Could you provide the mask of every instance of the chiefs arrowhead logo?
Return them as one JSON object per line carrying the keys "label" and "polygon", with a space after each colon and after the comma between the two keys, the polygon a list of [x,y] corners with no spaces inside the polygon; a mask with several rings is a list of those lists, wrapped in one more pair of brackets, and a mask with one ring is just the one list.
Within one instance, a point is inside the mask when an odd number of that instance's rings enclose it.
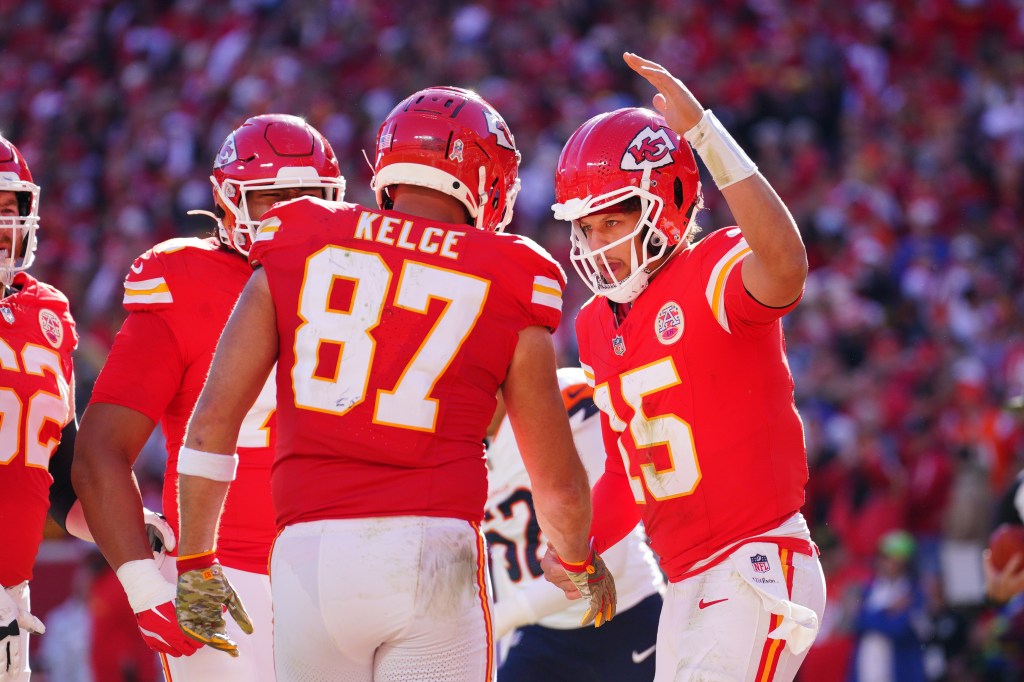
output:
{"label": "chiefs arrowhead logo", "polygon": [[505,122],[495,112],[485,109],[483,112],[487,121],[488,130],[496,136],[498,145],[510,150],[514,150],[515,148],[511,135]]}
{"label": "chiefs arrowhead logo", "polygon": [[656,130],[647,126],[634,137],[625,150],[620,165],[623,170],[641,170],[658,168],[675,162],[671,153],[677,149],[676,143],[668,133],[667,128],[660,128]]}
{"label": "chiefs arrowhead logo", "polygon": [[218,154],[214,166],[217,168],[221,168],[230,164],[238,159],[234,133],[228,136]]}

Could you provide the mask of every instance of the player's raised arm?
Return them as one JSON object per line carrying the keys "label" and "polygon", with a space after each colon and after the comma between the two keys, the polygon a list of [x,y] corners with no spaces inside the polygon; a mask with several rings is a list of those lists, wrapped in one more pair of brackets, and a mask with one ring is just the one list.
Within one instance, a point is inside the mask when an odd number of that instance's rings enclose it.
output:
{"label": "player's raised arm", "polygon": [[707,166],[728,204],[752,252],[744,261],[742,274],[744,286],[762,304],[773,307],[782,307],[793,303],[801,294],[807,274],[807,255],[801,236],[789,210],[749,157],[725,129],[710,110],[705,110],[686,86],[659,64],[627,52],[623,57],[629,66],[660,91],[653,97],[653,106],[664,115],[670,127],[687,140]]}

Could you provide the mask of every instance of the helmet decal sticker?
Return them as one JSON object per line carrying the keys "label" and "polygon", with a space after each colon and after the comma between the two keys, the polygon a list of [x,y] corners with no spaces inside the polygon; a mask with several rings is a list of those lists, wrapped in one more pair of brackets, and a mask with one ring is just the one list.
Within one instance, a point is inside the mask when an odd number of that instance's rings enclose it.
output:
{"label": "helmet decal sticker", "polygon": [[448,159],[463,163],[464,142],[460,139],[456,139],[453,143]]}
{"label": "helmet decal sticker", "polygon": [[485,108],[483,112],[487,120],[488,130],[496,136],[498,145],[511,150],[515,149],[515,145],[512,141],[510,133],[504,121],[493,111]]}
{"label": "helmet decal sticker", "polygon": [[676,144],[663,127],[655,130],[648,125],[636,135],[628,145],[621,159],[620,167],[624,170],[638,170],[653,169],[672,164],[674,160],[671,153],[677,149]]}
{"label": "helmet decal sticker", "polygon": [[226,139],[216,158],[214,165],[215,168],[222,168],[238,160],[237,152],[234,133],[231,133]]}

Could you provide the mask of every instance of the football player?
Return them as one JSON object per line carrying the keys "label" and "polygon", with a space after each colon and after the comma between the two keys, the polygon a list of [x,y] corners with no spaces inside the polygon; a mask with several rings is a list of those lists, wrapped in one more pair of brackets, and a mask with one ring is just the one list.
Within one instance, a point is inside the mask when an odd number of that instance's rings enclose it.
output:
{"label": "football player", "polygon": [[221,525],[221,558],[253,615],[257,630],[251,637],[235,632],[241,653],[235,660],[206,648],[180,631],[174,614],[175,568],[172,561],[163,565],[151,555],[142,522],[141,497],[131,466],[157,423],[161,423],[168,454],[162,502],[172,528],[177,531],[177,461],[187,422],[203,385],[225,323],[252,271],[246,259],[261,216],[274,203],[308,195],[332,201],[342,199],[345,184],[328,140],[299,117],[275,114],[251,117],[227,136],[214,162],[212,181],[218,237],[173,239],[155,246],[134,261],[124,283],[124,304],[128,314],[97,382],[82,421],[73,478],[94,538],[123,585],[147,643],[160,654],[167,680],[272,680],[271,640],[272,622],[267,560],[275,532],[270,490],[270,470],[275,437],[275,388],[268,382],[235,431],[242,462]]}
{"label": "football player", "polygon": [[564,273],[532,240],[500,232],[510,219],[518,185],[518,150],[501,115],[473,92],[440,86],[415,93],[395,107],[377,133],[374,187],[380,209],[302,198],[266,213],[249,256],[259,266],[228,323],[178,461],[183,552],[193,558],[179,560],[178,615],[181,625],[230,650],[223,628],[222,605],[245,620],[214,552],[216,521],[229,480],[234,479],[236,427],[276,362],[279,434],[272,483],[279,534],[272,553],[275,659],[280,680],[438,679],[476,681],[493,679],[493,648],[484,538],[480,528],[487,487],[483,442],[500,387],[530,475],[539,524],[570,565],[572,578],[591,602],[589,620],[601,624],[614,614],[614,581],[588,544],[590,508],[586,473],[575,451],[557,383],[552,332],[560,322]]}
{"label": "football player", "polygon": [[45,627],[30,611],[29,585],[48,510],[59,524],[64,525],[74,498],[69,479],[76,430],[72,354],[78,339],[67,298],[57,289],[34,278],[27,271],[34,260],[37,238],[40,187],[34,183],[26,160],[12,143],[0,136],[0,518],[4,521],[0,573],[0,681],[23,682],[29,680],[29,633],[41,634]]}
{"label": "football player", "polygon": [[[594,682],[648,682],[654,677],[654,649],[662,600],[663,578],[646,543],[646,538],[641,525],[602,555],[615,580],[618,602],[616,619],[600,629],[579,626],[586,604],[566,601],[563,592],[544,580],[540,560],[547,543],[537,524],[531,484],[501,399],[492,425],[487,452],[489,490],[483,525],[489,548],[495,595],[494,630],[503,652],[497,673],[499,682],[588,679]],[[558,369],[558,382],[577,448],[591,481],[597,480],[603,470],[605,456],[598,409],[593,402],[593,393],[579,367]]]}
{"label": "football player", "polygon": [[[802,425],[794,403],[793,384],[786,357],[781,320],[800,300],[807,272],[806,252],[792,215],[756,167],[710,111],[705,111],[686,87],[661,66],[627,52],[625,62],[658,89],[653,105],[663,116],[642,108],[622,109],[591,118],[571,136],[561,154],[556,173],[556,218],[571,221],[572,262],[595,296],[582,308],[576,324],[581,364],[601,410],[607,456],[605,473],[595,485],[593,530],[598,551],[621,539],[641,518],[669,582],[657,642],[656,679],[792,680],[816,634],[825,603],[824,576],[801,509],[808,472]],[[697,167],[690,145],[698,151],[739,225],[714,232],[695,244],[690,242],[702,201]],[[545,564],[549,576],[573,594],[550,558]]]}

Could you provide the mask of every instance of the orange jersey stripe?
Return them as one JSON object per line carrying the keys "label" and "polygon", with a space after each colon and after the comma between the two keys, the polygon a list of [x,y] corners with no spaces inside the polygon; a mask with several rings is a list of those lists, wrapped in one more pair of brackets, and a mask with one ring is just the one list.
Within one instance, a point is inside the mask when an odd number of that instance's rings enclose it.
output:
{"label": "orange jersey stripe", "polygon": [[487,658],[485,673],[485,682],[489,682],[494,679],[495,673],[493,625],[487,595],[487,550],[483,534],[478,523],[469,522],[477,535],[477,579],[486,632]]}
{"label": "orange jersey stripe", "polygon": [[158,653],[165,680],[165,682],[172,682],[172,678],[167,659],[167,655],[163,653]]}
{"label": "orange jersey stripe", "polygon": [[[780,640],[768,638],[765,643],[755,678],[756,682],[771,682],[774,678],[782,652],[786,643],[785,640]],[[787,589],[787,596],[792,598],[793,568],[793,552],[788,549],[780,548],[780,561]],[[768,632],[774,631],[781,624],[782,616],[772,614]]]}

